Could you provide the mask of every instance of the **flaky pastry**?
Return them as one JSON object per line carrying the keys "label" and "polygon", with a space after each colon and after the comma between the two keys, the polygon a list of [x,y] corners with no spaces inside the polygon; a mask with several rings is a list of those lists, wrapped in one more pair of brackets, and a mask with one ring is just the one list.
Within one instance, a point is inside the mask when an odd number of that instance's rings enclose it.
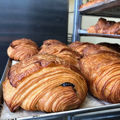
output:
{"label": "flaky pastry", "polygon": [[55,55],[62,58],[63,59],[74,67],[74,68],[80,72],[80,67],[79,60],[81,59],[81,55],[80,57],[79,53],[76,52],[69,48],[68,46],[61,42],[57,40],[54,40],[51,39],[44,41],[43,44],[40,49],[39,53],[42,54],[47,54],[45,53]]}
{"label": "flaky pastry", "polygon": [[37,44],[33,41],[29,39],[23,38],[22,39],[16,40],[13,41],[8,48],[7,51],[8,56],[12,59],[17,60],[22,60],[26,58],[28,58],[38,53],[38,48]]}
{"label": "flaky pastry", "polygon": [[80,9],[86,7],[88,7],[95,4],[105,1],[106,0],[89,0],[86,4],[82,4],[80,7]]}
{"label": "flaky pastry", "polygon": [[16,110],[20,107],[26,110],[30,110],[34,111],[38,110],[48,112],[54,112],[68,110],[78,108],[84,100],[86,96],[87,92],[87,87],[85,79],[79,74],[76,72],[74,70],[67,62],[60,58],[55,56],[46,54],[42,55],[41,54],[37,54],[16,64],[11,67],[9,71],[5,81],[3,83],[3,94],[4,100],[11,111],[15,111]]}

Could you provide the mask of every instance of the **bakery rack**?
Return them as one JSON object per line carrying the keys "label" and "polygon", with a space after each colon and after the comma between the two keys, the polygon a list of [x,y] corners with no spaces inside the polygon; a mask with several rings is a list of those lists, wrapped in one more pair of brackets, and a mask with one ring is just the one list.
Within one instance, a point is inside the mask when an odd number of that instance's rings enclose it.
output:
{"label": "bakery rack", "polygon": [[[80,36],[92,36],[101,37],[116,38],[120,38],[120,35],[114,35],[104,34],[100,34],[88,33],[87,30],[81,29],[82,19],[82,15],[96,16],[113,17],[119,18],[120,16],[120,0],[105,0],[104,2],[100,2],[96,4],[92,5],[88,7],[85,7],[80,9],[80,5],[82,4],[82,0],[75,0],[74,16],[73,33],[73,37],[72,42],[79,41],[80,41]],[[74,116],[74,120],[79,120],[83,118],[86,120],[94,120],[92,119],[98,120],[103,119],[107,120],[110,119],[115,120],[119,120],[120,118],[120,113],[119,109],[120,109],[119,107],[117,108],[113,105],[114,106],[113,109],[109,110],[104,110],[104,109],[101,111],[96,111],[95,113],[95,111],[91,113],[85,114],[80,115],[80,114]],[[116,119],[111,119],[114,118]]]}
{"label": "bakery rack", "polygon": [[75,42],[73,41],[78,41],[80,40],[80,36],[92,36],[101,37],[116,38],[120,38],[120,35],[103,34],[98,34],[88,33],[87,30],[85,30],[81,29],[82,17],[82,15],[93,16],[111,17],[119,18],[120,16],[120,0],[106,0],[95,4],[88,7],[86,7],[79,9],[81,4],[82,4],[82,0],[75,0],[74,16],[74,20],[73,35],[73,40],[71,41]]}

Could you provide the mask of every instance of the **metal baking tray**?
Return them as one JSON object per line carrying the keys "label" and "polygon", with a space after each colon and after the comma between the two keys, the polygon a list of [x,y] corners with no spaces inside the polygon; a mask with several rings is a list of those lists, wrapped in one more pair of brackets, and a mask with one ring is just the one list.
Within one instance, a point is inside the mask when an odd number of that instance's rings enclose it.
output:
{"label": "metal baking tray", "polygon": [[[103,101],[101,101],[95,98],[88,94],[85,101],[81,106],[81,108],[73,110],[66,111],[53,113],[36,112],[26,111],[21,109],[14,113],[10,112],[6,105],[5,104],[3,100],[2,91],[2,83],[4,80],[6,76],[6,74],[11,66],[12,64],[12,60],[10,59],[8,59],[8,63],[7,61],[6,67],[3,74],[0,84],[0,106],[1,104],[0,109],[0,119],[7,119],[11,120],[9,119],[21,120],[26,119],[24,120],[31,119],[41,119],[41,120],[45,119],[45,120],[49,119],[54,120],[54,119],[61,120],[63,119],[68,120],[73,120],[74,118],[74,116],[78,115],[83,116],[85,115],[89,117],[89,115],[95,115],[96,113],[100,115],[101,113],[105,113],[103,114],[106,115],[109,113],[115,113],[113,112],[118,113],[120,110],[120,104],[110,104]],[[9,117],[8,118],[5,116],[9,115]],[[28,113],[24,115],[25,112]],[[5,114],[4,117],[3,116],[2,118],[3,114]]]}
{"label": "metal baking tray", "polygon": [[86,7],[79,9],[80,13],[80,14],[85,15],[90,15],[99,16],[114,17],[118,17],[119,19],[120,15],[120,0],[106,0],[101,2],[100,2],[87,7]]}
{"label": "metal baking tray", "polygon": [[87,30],[81,29],[78,30],[79,35],[85,36],[89,36],[102,37],[112,38],[116,38],[116,39],[120,38],[120,35],[107,34],[103,34],[93,33],[88,33]]}

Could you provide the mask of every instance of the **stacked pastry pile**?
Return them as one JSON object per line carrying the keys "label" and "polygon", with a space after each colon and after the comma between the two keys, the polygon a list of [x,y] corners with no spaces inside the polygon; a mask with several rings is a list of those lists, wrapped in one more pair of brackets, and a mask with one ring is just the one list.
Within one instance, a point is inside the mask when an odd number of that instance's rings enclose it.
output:
{"label": "stacked pastry pile", "polygon": [[[87,94],[87,86],[91,94],[101,100],[104,100],[112,103],[116,103],[120,102],[120,54],[116,51],[107,47],[90,43],[85,43],[75,42],[68,46],[56,40],[46,40],[40,48],[38,54],[31,56],[27,54],[33,51],[32,47],[28,47],[30,52],[23,51],[24,45],[20,44],[17,46],[23,46],[19,49],[19,53],[24,53],[24,56],[28,56],[18,63],[12,66],[7,75],[6,79],[3,83],[3,91],[4,99],[11,111],[14,111],[20,107],[26,110],[38,110],[48,112],[54,112],[68,110],[72,109],[79,108],[83,102]],[[14,54],[12,58],[15,58],[17,54]],[[15,45],[14,50],[18,52]],[[22,54],[19,54],[19,59]],[[12,57],[9,53],[9,57]],[[8,52],[10,52],[9,49],[8,47]],[[15,42],[13,40],[12,44]]]}

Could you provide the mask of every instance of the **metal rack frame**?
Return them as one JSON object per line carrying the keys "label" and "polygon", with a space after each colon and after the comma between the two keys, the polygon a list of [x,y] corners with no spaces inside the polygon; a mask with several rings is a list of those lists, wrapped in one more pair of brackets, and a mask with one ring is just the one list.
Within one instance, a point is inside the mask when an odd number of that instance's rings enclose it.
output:
{"label": "metal rack frame", "polygon": [[[74,12],[74,16],[73,31],[73,37],[72,42],[79,41],[80,41],[80,36],[93,36],[100,37],[115,38],[120,38],[120,35],[104,34],[96,34],[92,33],[92,34],[87,32],[87,30],[85,30],[81,29],[82,17],[82,15],[96,16],[113,17],[119,18],[120,16],[120,12],[116,12],[116,11],[120,11],[120,0],[109,0],[104,2],[98,3],[96,4],[98,5],[92,5],[92,7],[84,8],[81,9],[83,10],[79,10],[80,5],[82,4],[82,0],[75,0]],[[115,6],[117,7],[114,7]]]}

